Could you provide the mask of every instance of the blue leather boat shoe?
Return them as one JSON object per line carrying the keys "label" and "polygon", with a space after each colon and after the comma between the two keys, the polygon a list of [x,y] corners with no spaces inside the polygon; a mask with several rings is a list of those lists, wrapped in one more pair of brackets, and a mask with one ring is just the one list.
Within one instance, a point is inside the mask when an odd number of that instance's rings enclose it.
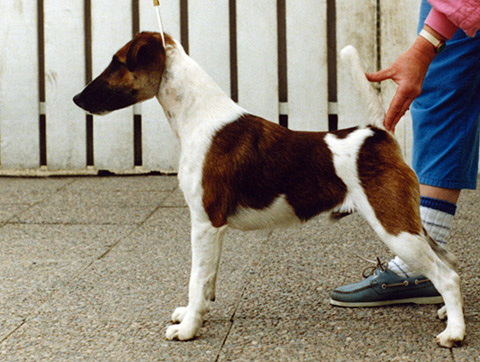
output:
{"label": "blue leather boat shoe", "polygon": [[[377,266],[373,268],[366,268],[363,274],[364,280],[356,283],[343,286],[336,288],[331,294],[330,304],[343,307],[371,307],[405,303],[426,304],[434,304],[443,303],[443,299],[429,279],[423,276],[420,276],[408,278],[399,276],[390,270],[388,270],[388,264],[383,263],[383,265],[377,257],[378,262]],[[367,269],[371,272],[366,274]]]}

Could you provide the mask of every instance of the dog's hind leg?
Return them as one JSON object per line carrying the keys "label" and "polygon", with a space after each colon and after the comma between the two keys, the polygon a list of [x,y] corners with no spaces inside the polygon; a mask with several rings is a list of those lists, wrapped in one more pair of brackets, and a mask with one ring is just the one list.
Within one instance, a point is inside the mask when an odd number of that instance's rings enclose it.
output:
{"label": "dog's hind leg", "polygon": [[[454,263],[455,259],[452,254],[446,254],[449,256],[440,255],[430,246],[426,235],[417,235],[405,232],[403,232],[395,236],[387,235],[382,238],[393,252],[397,255],[415,270],[430,279],[443,298],[445,303],[445,308],[439,315],[446,314],[448,317],[446,329],[436,337],[436,341],[440,346],[450,348],[464,339],[465,333],[465,326],[463,314],[463,303],[460,286],[460,278],[454,268]],[[445,251],[441,253],[449,253]]]}
{"label": "dog's hind leg", "polygon": [[[456,260],[454,256],[438,246],[426,233],[423,229],[420,215],[420,196],[418,180],[413,170],[406,165],[402,157],[400,148],[391,136],[383,131],[375,131],[372,137],[366,139],[358,155],[357,164],[358,176],[353,172],[342,177],[349,190],[348,199],[353,200],[357,210],[361,213],[389,248],[414,270],[430,279],[438,291],[442,296],[445,303],[448,320],[446,329],[436,337],[438,344],[444,347],[451,347],[457,342],[462,341],[465,335],[465,326],[463,314],[463,304],[460,287],[460,279],[455,269]],[[336,164],[343,160],[340,156]]]}
{"label": "dog's hind leg", "polygon": [[[460,278],[456,271],[456,258],[446,250],[442,248],[430,238],[421,226],[420,216],[418,210],[418,203],[411,201],[416,199],[415,195],[404,200],[400,197],[392,197],[392,191],[389,195],[391,199],[372,200],[368,201],[362,192],[358,192],[354,196],[357,210],[362,214],[379,236],[395,255],[397,255],[414,270],[430,279],[437,290],[442,296],[445,303],[445,308],[438,316],[443,316],[445,310],[448,317],[446,329],[436,337],[437,342],[440,346],[450,348],[456,343],[462,341],[465,335],[465,326],[463,314],[463,302],[460,287]],[[387,209],[382,205],[388,205]]]}
{"label": "dog's hind leg", "polygon": [[192,229],[191,233],[192,253],[192,265],[189,286],[188,306],[177,308],[172,315],[172,322],[180,323],[169,326],[166,332],[166,338],[170,340],[174,339],[183,340],[193,339],[202,325],[204,315],[208,311],[210,302],[215,297],[215,287],[217,274],[221,251],[222,242],[226,227],[215,228],[207,221],[199,221],[192,217]]}

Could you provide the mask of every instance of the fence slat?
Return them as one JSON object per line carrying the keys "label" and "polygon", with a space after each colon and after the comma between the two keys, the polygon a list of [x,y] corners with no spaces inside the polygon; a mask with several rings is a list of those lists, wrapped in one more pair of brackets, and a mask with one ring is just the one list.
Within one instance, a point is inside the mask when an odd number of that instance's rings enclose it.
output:
{"label": "fence slat", "polygon": [[1,164],[3,169],[39,168],[39,103],[38,80],[37,19],[36,1],[28,0],[19,0],[17,1],[0,1],[0,22],[1,26],[0,39],[0,99]]}
{"label": "fence slat", "polygon": [[[93,77],[98,76],[110,62],[113,54],[132,38],[132,23],[131,0],[118,0],[114,2],[104,1],[92,1],[92,45],[93,67]],[[99,117],[94,117],[94,156],[95,168],[99,169],[120,170],[127,170],[133,168],[134,163],[133,148],[133,112],[131,107],[122,110],[116,111],[110,115]]]}
{"label": "fence slat", "polygon": [[237,37],[238,59],[238,90],[239,104],[250,112],[274,122],[278,122],[278,68],[276,0],[243,0],[237,2]]}
{"label": "fence slat", "polygon": [[226,93],[230,94],[229,34],[229,5],[228,1],[209,0],[189,0],[189,53]]}
{"label": "fence slat", "polygon": [[[288,122],[290,128],[302,130],[327,130],[328,96],[327,41],[327,0],[307,0],[303,2],[268,0],[248,0],[236,1],[190,0],[186,1],[161,1],[161,7],[165,30],[177,40],[188,34],[189,53],[227,93],[234,92],[239,104],[250,112],[275,122],[279,121],[279,97],[284,101],[288,98]],[[60,2],[53,0],[31,1],[0,1],[0,106],[0,169],[38,169],[44,154],[42,121],[38,115],[46,109],[47,166],[52,170],[80,170],[86,166],[86,133],[85,114],[73,104],[71,97],[84,86],[86,63],[85,54],[84,1]],[[359,51],[367,71],[386,67],[411,45],[415,37],[420,2],[416,0],[366,0],[361,2],[349,0],[335,0],[337,53],[347,44],[353,44]],[[93,76],[97,76],[109,63],[113,54],[132,37],[132,0],[119,0],[113,3],[106,1],[91,1]],[[131,107],[103,117],[94,117],[94,163],[96,168],[117,171],[128,171],[134,168],[134,112]],[[141,141],[142,165],[147,170],[176,171],[178,162],[179,145],[157,100],[150,100],[135,108],[135,113],[142,116]],[[338,127],[343,128],[363,123],[368,116],[359,95],[352,85],[348,71],[337,56],[337,73]],[[39,4],[44,6],[45,74],[45,109],[39,102],[44,95],[39,86],[39,54],[43,49],[38,49],[41,14],[37,8]],[[142,0],[138,2],[140,9],[140,30],[159,31],[152,0]],[[409,162],[411,158],[411,117],[408,113],[397,126],[396,136]],[[394,82],[383,82],[382,97],[387,108],[396,88]],[[234,24],[237,38],[232,42],[231,31]],[[286,34],[286,65],[283,39]],[[230,55],[237,59],[237,64],[231,64]],[[230,24],[234,10],[236,23]],[[282,25],[286,13],[286,30]],[[381,24],[377,29],[377,13]]]}
{"label": "fence slat", "polygon": [[[86,167],[86,136],[85,113],[73,103],[72,97],[84,87],[85,77],[84,33],[83,24],[83,1],[70,2],[66,1],[59,2],[55,0],[45,0],[45,82],[46,86],[47,162],[49,169],[81,169]],[[68,52],[65,48],[68,43]]]}
{"label": "fence slat", "polygon": [[326,35],[326,1],[306,0],[301,3],[286,1],[287,27],[287,47],[288,101],[288,127],[295,130],[320,131],[328,130],[328,102],[327,79],[328,75],[327,62]]}
{"label": "fence slat", "polygon": [[[381,0],[380,4],[381,8],[381,23],[382,45],[381,50],[382,68],[387,67],[412,44],[417,35],[416,31],[417,27],[420,2],[415,0],[401,0],[393,2],[386,0]],[[408,163],[411,163],[412,133],[412,122],[410,113],[408,111],[396,127],[396,137],[402,147],[404,155]],[[397,87],[393,82],[384,82],[382,85],[382,94],[385,106],[388,107]]]}
{"label": "fence slat", "polygon": [[[179,144],[167,120],[161,107],[156,98],[142,103],[142,136],[143,168],[151,170],[173,171],[178,170],[179,148]],[[179,1],[161,1],[161,11],[164,30],[178,41],[180,40],[180,12]],[[153,7],[150,1],[140,1],[140,30],[159,31],[157,20]]]}
{"label": "fence slat", "polygon": [[341,49],[348,45],[352,45],[356,47],[359,53],[366,71],[376,71],[376,60],[377,56],[376,47],[377,34],[376,0],[351,1],[351,0],[336,0],[337,26],[337,62],[338,66],[337,76],[338,92],[337,96],[338,100],[339,128],[346,128],[365,123],[368,115],[365,111],[365,105],[359,93],[355,88],[351,80],[350,71],[342,62],[339,56]]}

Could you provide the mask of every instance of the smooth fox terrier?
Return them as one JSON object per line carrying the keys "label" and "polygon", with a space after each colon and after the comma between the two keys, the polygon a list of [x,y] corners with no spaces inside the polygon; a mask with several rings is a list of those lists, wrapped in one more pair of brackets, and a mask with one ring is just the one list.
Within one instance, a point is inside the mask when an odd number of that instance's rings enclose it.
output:
{"label": "smooth fox terrier", "polygon": [[261,229],[304,222],[324,211],[336,215],[358,211],[391,250],[416,270],[429,278],[442,296],[446,305],[437,312],[440,318],[448,317],[447,328],[435,338],[440,346],[451,347],[464,339],[465,329],[460,281],[456,268],[456,258],[428,236],[422,225],[419,213],[419,186],[415,173],[404,161],[399,147],[393,136],[383,128],[383,108],[364,75],[356,52],[352,46],[344,51],[352,69],[352,78],[366,99],[371,114],[370,125],[330,132],[295,132],[251,114],[231,100],[184,50],[180,44],[167,35],[165,48],[159,33],[142,32],[115,53],[109,66],[79,94],[74,97],[74,103],[91,113],[100,115],[156,97],[161,105],[172,128],[180,141],[181,149],[178,180],[190,210],[191,222],[192,263],[187,307],[178,307],[171,316],[174,323],[166,331],[166,339],[188,340],[195,337],[201,327],[204,316],[215,297],[215,288],[223,238],[227,227],[243,230]]}

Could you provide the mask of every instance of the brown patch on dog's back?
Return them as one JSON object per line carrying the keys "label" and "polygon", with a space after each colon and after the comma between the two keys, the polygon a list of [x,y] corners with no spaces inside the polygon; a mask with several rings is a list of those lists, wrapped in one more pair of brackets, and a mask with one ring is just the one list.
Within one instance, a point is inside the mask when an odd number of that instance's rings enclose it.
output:
{"label": "brown patch on dog's back", "polygon": [[299,219],[306,220],[324,211],[330,210],[344,201],[347,186],[336,176],[331,153],[324,140],[325,133],[318,132],[295,132],[252,115],[245,115],[225,126],[214,136],[211,147],[206,156],[203,171],[202,185],[204,190],[203,205],[214,227],[219,227],[227,223],[227,218],[235,213],[238,207],[261,209],[268,207],[279,196],[283,193]]}
{"label": "brown patch on dog's back", "polygon": [[342,129],[334,131],[328,132],[332,134],[333,134],[339,139],[344,139],[348,137],[351,133],[359,129],[357,128],[359,127],[351,127],[353,128]]}
{"label": "brown patch on dog's back", "polygon": [[418,234],[422,231],[422,227],[419,210],[420,204],[420,197],[418,180],[414,172],[405,162],[401,154],[400,148],[395,140],[388,132],[376,128],[372,128],[375,132],[373,136],[366,139],[360,150],[358,158],[358,172],[361,184],[367,196],[369,202],[373,208],[377,217],[388,233],[395,235],[404,232]]}

